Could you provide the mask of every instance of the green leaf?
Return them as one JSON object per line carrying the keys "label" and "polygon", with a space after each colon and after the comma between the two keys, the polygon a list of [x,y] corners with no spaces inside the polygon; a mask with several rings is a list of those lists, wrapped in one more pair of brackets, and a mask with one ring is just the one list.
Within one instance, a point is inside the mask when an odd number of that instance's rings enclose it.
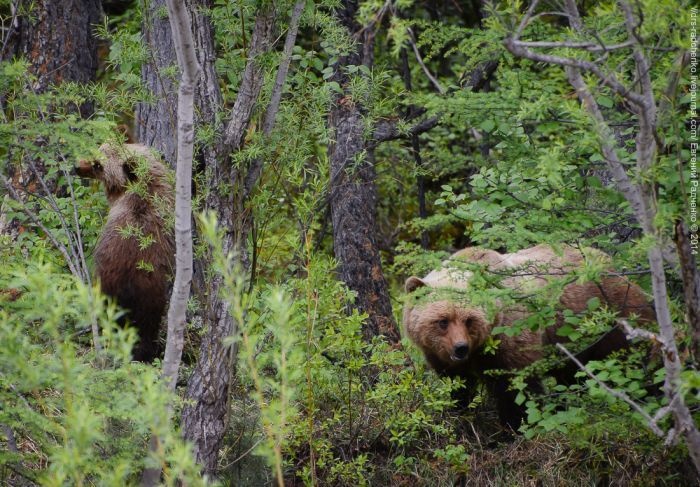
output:
{"label": "green leaf", "polygon": [[589,299],[587,303],[587,307],[588,311],[593,311],[599,307],[600,305],[600,299],[597,297],[593,297]]}
{"label": "green leaf", "polygon": [[491,133],[494,129],[496,125],[493,119],[487,119],[482,122],[479,126],[481,129],[488,133]]}
{"label": "green leaf", "polygon": [[611,108],[614,106],[614,102],[610,97],[600,95],[597,99],[597,103],[602,106],[606,108]]}
{"label": "green leaf", "polygon": [[568,324],[566,324],[557,329],[556,331],[556,335],[564,337],[569,337],[575,331],[573,327]]}

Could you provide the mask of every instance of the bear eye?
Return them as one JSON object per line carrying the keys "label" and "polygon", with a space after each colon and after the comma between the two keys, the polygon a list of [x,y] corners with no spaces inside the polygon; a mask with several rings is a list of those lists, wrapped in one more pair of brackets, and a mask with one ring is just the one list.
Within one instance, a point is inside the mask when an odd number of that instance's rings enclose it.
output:
{"label": "bear eye", "polygon": [[123,169],[128,180],[129,181],[133,182],[137,179],[137,175],[134,167],[131,165],[127,163],[128,164],[124,164]]}
{"label": "bear eye", "polygon": [[442,319],[438,321],[438,323],[439,327],[443,330],[445,330],[449,327],[448,326],[449,323],[447,319]]}
{"label": "bear eye", "polygon": [[470,327],[473,323],[473,322],[472,318],[466,318],[463,322],[466,327]]}

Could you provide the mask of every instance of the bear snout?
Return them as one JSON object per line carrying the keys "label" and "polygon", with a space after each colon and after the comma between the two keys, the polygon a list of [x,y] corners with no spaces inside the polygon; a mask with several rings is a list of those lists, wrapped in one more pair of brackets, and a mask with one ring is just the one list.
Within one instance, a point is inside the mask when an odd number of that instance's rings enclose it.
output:
{"label": "bear snout", "polygon": [[94,173],[92,165],[89,161],[83,160],[78,161],[78,165],[73,167],[72,174],[84,178],[89,178],[94,177]]}
{"label": "bear snout", "polygon": [[469,351],[469,345],[465,342],[460,342],[454,345],[453,352],[452,356],[453,360],[460,361],[465,359],[468,355]]}

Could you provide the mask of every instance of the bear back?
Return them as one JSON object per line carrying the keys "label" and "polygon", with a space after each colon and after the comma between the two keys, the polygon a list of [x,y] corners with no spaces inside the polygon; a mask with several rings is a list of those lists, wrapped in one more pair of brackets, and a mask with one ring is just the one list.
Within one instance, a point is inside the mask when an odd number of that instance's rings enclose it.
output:
{"label": "bear back", "polygon": [[138,330],[139,341],[133,352],[134,358],[141,361],[152,361],[159,352],[158,333],[168,299],[169,283],[174,268],[174,237],[166,218],[173,212],[174,192],[166,167],[147,147],[137,144],[105,144],[99,148],[103,157],[90,161],[81,161],[76,171],[82,176],[98,179],[103,183],[110,207],[108,217],[95,250],[96,271],[102,291],[116,300],[127,312],[120,322],[129,322]]}

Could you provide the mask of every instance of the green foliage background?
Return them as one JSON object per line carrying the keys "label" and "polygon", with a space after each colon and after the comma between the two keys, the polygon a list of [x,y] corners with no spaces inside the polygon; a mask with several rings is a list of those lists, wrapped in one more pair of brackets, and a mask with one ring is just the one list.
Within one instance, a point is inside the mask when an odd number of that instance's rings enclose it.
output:
{"label": "green foliage background", "polygon": [[[232,341],[240,351],[231,406],[231,432],[221,456],[225,484],[258,485],[281,476],[291,485],[452,485],[466,475],[475,483],[569,485],[596,483],[678,485],[690,476],[682,447],[665,447],[628,408],[585,378],[573,387],[547,383],[547,397],[532,397],[524,388],[527,371],[513,379],[529,414],[523,437],[509,438],[498,427],[486,389],[470,383],[470,406],[464,410],[455,409],[455,396],[465,391],[463,382],[436,377],[410,342],[395,350],[379,340],[368,344],[361,341],[362,316],[346,312],[354,296],[335,279],[327,207],[329,177],[326,118],[337,83],[329,82],[336,61],[352,42],[330,16],[334,1],[308,2],[275,132],[267,139],[255,131],[235,160],[239,163],[261,157],[266,161],[263,177],[249,204],[257,228],[247,245],[256,262],[251,290],[219,250],[215,216],[205,214],[199,222],[200,250],[211,245],[217,258],[211,270],[224,276],[233,314],[246,325]],[[540,243],[568,243],[607,251],[618,270],[644,270],[646,247],[629,207],[606,174],[594,130],[560,69],[513,58],[501,45],[522,9],[521,2],[498,2],[486,11],[482,22],[447,5],[432,13],[419,2],[393,1],[397,13],[379,27],[374,68],[349,67],[352,102],[363,104],[368,138],[375,123],[417,106],[441,117],[439,126],[420,137],[423,164],[417,168],[406,140],[383,143],[376,149],[379,237],[399,323],[403,279],[433,270],[450,251],[472,244],[510,252]],[[0,437],[0,479],[21,476],[45,485],[120,485],[136,483],[145,462],[161,462],[169,485],[179,477],[200,484],[186,445],[178,437],[177,426],[163,423],[164,405],[171,399],[157,381],[158,368],[127,361],[134,332],[114,327],[117,310],[94,289],[69,274],[63,256],[10,197],[2,199],[3,218],[22,224],[16,239],[0,236],[0,423],[14,430],[20,451],[8,451],[9,437]],[[107,209],[101,190],[69,176],[75,161],[93,154],[138,101],[149,99],[138,74],[148,53],[139,36],[140,11],[136,8],[97,29],[110,44],[106,68],[99,81],[86,87],[65,83],[41,95],[24,90],[32,81],[24,60],[1,62],[0,172],[31,171],[27,161],[42,165],[52,185],[73,190],[56,193],[54,201],[30,197],[26,203],[58,241],[68,247],[79,233],[87,267]],[[659,186],[660,223],[669,235],[675,218],[685,213],[687,204],[680,182],[688,180],[685,124],[681,123],[688,106],[686,78],[672,101],[671,115],[658,126],[669,150],[661,154],[651,173],[635,175]],[[225,100],[235,99],[244,61],[241,33],[250,27],[258,3],[215,2],[211,10],[219,52],[216,63]],[[678,49],[684,47],[681,26],[688,25],[688,1],[640,1],[645,20],[642,33],[648,43],[669,48],[650,51],[656,88],[662,91]],[[646,388],[662,377],[646,370],[643,350],[591,365],[597,376],[641,401],[651,414],[663,405]],[[606,42],[619,42],[626,35],[614,2],[594,2],[583,21]],[[448,92],[437,95],[416,62],[410,61],[413,90],[407,90],[400,76],[401,51],[407,48],[406,26],[413,29],[426,64]],[[604,88],[594,87],[598,103],[619,126],[618,136],[632,147],[636,122],[622,110],[622,100]],[[610,313],[593,305],[585,316],[569,316],[572,329],[598,331],[610,322]],[[465,85],[468,73],[489,60],[499,63],[488,89],[475,92]],[[544,19],[526,32],[534,39],[562,40],[572,35],[554,20]],[[679,282],[673,282],[672,306],[680,340],[686,337]],[[415,180],[420,173],[427,180],[428,218],[419,219]],[[629,83],[633,75],[622,53],[612,53],[605,63]],[[697,409],[698,373],[689,368],[684,375],[688,401]],[[265,107],[279,55],[270,53],[263,61],[268,75],[261,107]],[[155,458],[146,454],[148,434],[156,431],[166,440]],[[88,331],[94,320],[101,326],[104,352],[94,352]],[[361,4],[361,19],[370,22],[385,2],[367,1]],[[199,146],[211,142],[216,127],[196,127]],[[91,102],[94,115],[80,120],[75,107]],[[419,234],[427,231],[432,252],[421,248]],[[631,278],[648,290],[648,278],[642,271]],[[493,288],[484,284],[481,300],[493,298]],[[602,268],[593,266],[581,271],[595,277]],[[193,326],[189,332],[194,344],[201,329]],[[200,187],[197,195],[226,189]],[[630,163],[632,151],[619,154]]]}

